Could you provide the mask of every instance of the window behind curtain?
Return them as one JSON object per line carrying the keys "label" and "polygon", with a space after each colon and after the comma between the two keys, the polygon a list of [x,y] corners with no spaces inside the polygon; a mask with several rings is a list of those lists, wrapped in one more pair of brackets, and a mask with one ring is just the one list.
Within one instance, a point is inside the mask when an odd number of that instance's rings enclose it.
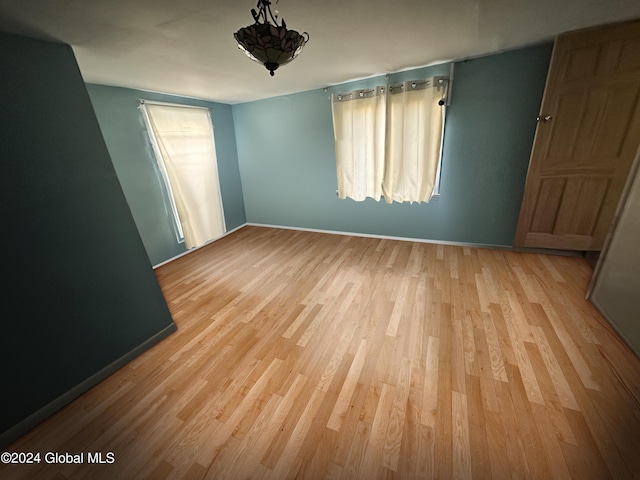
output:
{"label": "window behind curtain", "polygon": [[393,85],[332,96],[332,109],[336,147],[338,194],[341,199],[347,197],[360,201],[369,196],[377,201],[383,196],[387,202],[428,202],[434,193],[438,193],[444,119],[444,101],[448,80],[444,77],[434,77],[423,81],[411,81]]}
{"label": "window behind curtain", "polygon": [[142,102],[141,108],[159,168],[165,180],[172,204],[178,235],[183,234],[186,247],[190,249],[201,245],[224,234],[225,226],[218,176],[212,124],[208,109],[202,108]]}
{"label": "window behind curtain", "polygon": [[382,193],[382,182],[384,174],[386,101],[385,88],[381,87],[376,89],[360,90],[337,97],[332,103],[332,109],[336,147],[338,186],[338,194],[340,198],[349,197],[360,202],[368,197],[378,200]]}

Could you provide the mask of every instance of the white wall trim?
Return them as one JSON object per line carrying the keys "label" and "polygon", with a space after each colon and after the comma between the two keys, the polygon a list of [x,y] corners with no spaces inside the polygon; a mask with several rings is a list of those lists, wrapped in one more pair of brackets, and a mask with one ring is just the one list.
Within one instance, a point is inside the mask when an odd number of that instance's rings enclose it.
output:
{"label": "white wall trim", "polygon": [[513,250],[513,247],[504,245],[484,244],[435,240],[407,237],[390,236],[386,235],[370,234],[350,232],[318,229],[298,227],[275,225],[247,222],[246,225],[251,226],[290,230],[304,231],[308,232],[332,234],[337,235],[371,238],[393,240],[424,243],[447,245],[475,248],[484,248],[504,250]]}
{"label": "white wall trim", "polygon": [[516,248],[506,245],[486,244],[466,242],[460,242],[396,236],[371,234],[332,230],[319,229],[249,222],[245,223],[227,232],[219,238],[214,239],[199,247],[194,248],[169,259],[152,267],[155,269],[217,241],[241,229],[246,226],[251,226],[268,228],[310,232],[337,235],[402,241],[455,246],[474,248],[481,248],[514,251],[528,253],[547,254],[577,257],[581,256],[577,252],[540,249]]}
{"label": "white wall trim", "polygon": [[152,267],[155,269],[175,260],[188,254],[198,250],[227,236],[249,224],[245,223],[231,230],[226,232],[221,236],[217,238],[213,239],[198,247],[195,247],[155,265]]}

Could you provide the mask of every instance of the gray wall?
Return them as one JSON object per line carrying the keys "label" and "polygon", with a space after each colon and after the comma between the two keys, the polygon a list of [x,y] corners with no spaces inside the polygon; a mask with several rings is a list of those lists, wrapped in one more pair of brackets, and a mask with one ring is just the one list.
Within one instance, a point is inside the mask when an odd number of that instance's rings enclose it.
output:
{"label": "gray wall", "polygon": [[122,88],[88,84],[87,88],[99,122],[105,141],[130,208],[152,264],[156,265],[187,251],[183,243],[178,243],[174,232],[168,199],[147,134],[142,115],[138,109],[139,99],[204,107],[209,109],[213,121],[220,186],[227,230],[231,230],[245,223],[245,212],[236,149],[236,143],[231,106],[222,104],[175,96]]}
{"label": "gray wall", "polygon": [[4,282],[0,294],[2,309],[0,341],[0,364],[3,370],[0,385],[0,448],[58,407],[94,384],[116,363],[174,330],[174,325],[118,181],[72,51],[69,46],[0,33],[0,201],[0,220],[3,226],[0,247],[4,253],[2,268]]}
{"label": "gray wall", "polygon": [[[436,240],[502,245],[512,245],[539,108],[544,88],[552,47],[551,43],[456,63],[452,102],[448,110],[444,148],[441,197],[427,204],[388,204],[367,199],[363,202],[338,199],[336,195],[335,153],[329,94],[352,90],[367,85],[384,83],[385,77],[333,87],[327,91],[317,90],[232,106],[247,222]],[[389,76],[391,82],[448,72],[448,65],[442,65]]]}
{"label": "gray wall", "polygon": [[603,252],[594,282],[594,287],[590,299],[640,359],[640,256],[637,249],[640,244],[640,168],[638,168],[634,176],[630,177],[631,187],[614,233],[607,248]]}

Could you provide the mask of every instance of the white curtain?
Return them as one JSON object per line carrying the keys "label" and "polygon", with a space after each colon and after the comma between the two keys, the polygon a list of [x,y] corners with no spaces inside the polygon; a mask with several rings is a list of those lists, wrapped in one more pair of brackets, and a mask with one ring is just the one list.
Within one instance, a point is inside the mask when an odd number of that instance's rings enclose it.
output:
{"label": "white curtain", "polygon": [[217,163],[211,119],[207,109],[158,104],[144,103],[142,108],[149,126],[152,128],[156,152],[159,164],[166,172],[184,236],[186,247],[190,249],[202,245],[208,241],[222,236],[225,230],[225,226],[218,179]]}
{"label": "white curtain", "polygon": [[387,127],[385,169],[383,184],[383,192],[386,202],[429,202],[434,189],[440,156],[443,120],[443,107],[437,103],[443,98],[441,89],[428,85],[420,85],[415,82],[408,82],[396,88],[401,91],[395,94],[393,90],[388,95],[387,112],[388,118]]}
{"label": "white curtain", "polygon": [[382,182],[384,174],[386,97],[384,88],[369,90],[361,90],[343,95],[336,95],[332,104],[332,111],[336,149],[338,196],[343,199],[348,197],[361,202],[367,197],[379,200],[382,194]]}
{"label": "white curtain", "polygon": [[387,202],[428,202],[432,197],[440,160],[443,129],[444,107],[438,103],[446,96],[446,79],[437,77],[422,81],[418,81],[343,94],[333,94],[332,108],[336,149],[338,192],[340,198],[348,197],[359,201],[369,197],[379,200],[382,194]]}

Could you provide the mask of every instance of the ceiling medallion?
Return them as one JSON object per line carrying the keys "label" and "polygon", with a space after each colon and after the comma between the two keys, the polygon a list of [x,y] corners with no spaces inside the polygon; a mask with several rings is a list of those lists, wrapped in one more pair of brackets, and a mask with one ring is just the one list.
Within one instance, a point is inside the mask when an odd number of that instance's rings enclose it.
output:
{"label": "ceiling medallion", "polygon": [[265,66],[273,77],[275,71],[280,66],[288,63],[298,56],[309,39],[308,32],[300,33],[294,30],[288,30],[284,18],[278,25],[278,12],[272,13],[270,0],[258,0],[257,6],[258,10],[252,9],[251,13],[255,23],[246,27],[239,29],[234,35],[239,48],[251,59]]}

